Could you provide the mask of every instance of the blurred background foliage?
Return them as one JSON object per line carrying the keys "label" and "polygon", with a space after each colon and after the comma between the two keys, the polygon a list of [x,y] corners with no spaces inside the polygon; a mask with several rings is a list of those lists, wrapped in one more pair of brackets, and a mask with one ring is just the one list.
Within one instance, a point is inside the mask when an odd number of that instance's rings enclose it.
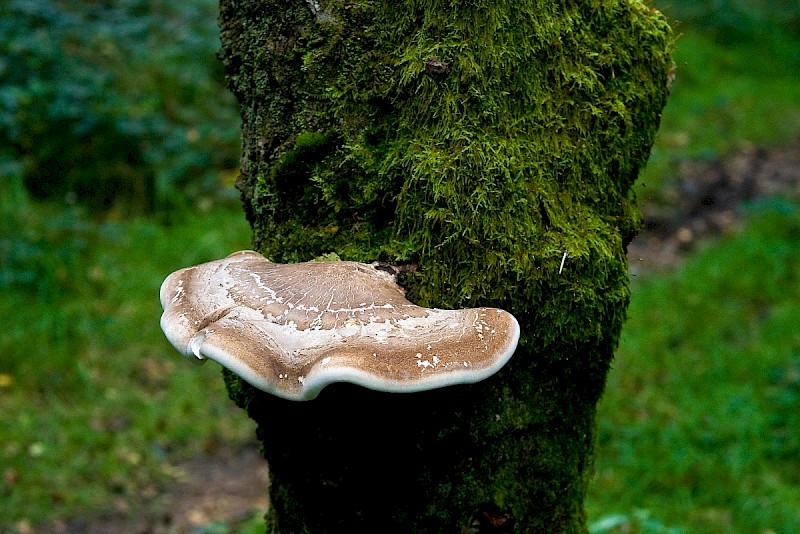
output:
{"label": "blurred background foliage", "polygon": [[33,198],[59,198],[88,204],[95,210],[121,209],[137,212],[167,209],[187,196],[196,197],[218,187],[220,171],[237,167],[238,119],[234,100],[221,87],[221,68],[214,56],[218,46],[215,1],[123,0],[82,2],[66,0],[5,0],[0,7],[0,172],[19,176]]}
{"label": "blurred background foliage", "polygon": [[[238,109],[224,86],[215,53],[219,46],[215,0],[1,0],[0,5],[0,313],[4,326],[0,347],[0,532],[49,532],[105,513],[128,518],[141,531],[142,519],[164,513],[158,497],[182,480],[181,463],[232,444],[251,446],[253,427],[226,398],[218,366],[190,367],[165,340],[159,329],[158,285],[170,271],[249,247],[249,231],[233,187],[239,151]],[[673,270],[642,274],[634,280],[630,317],[599,413],[597,474],[588,502],[592,532],[790,533],[800,531],[800,339],[796,325],[800,301],[800,205],[795,197],[761,199],[741,208],[745,229],[708,244]],[[743,146],[783,146],[800,141],[800,4],[794,0],[657,0],[676,32],[677,78],[648,167],[638,185],[641,199],[660,198],[687,161],[723,159]],[[231,532],[245,528],[216,522],[195,532]]]}
{"label": "blurred background foliage", "polygon": [[744,39],[771,39],[776,34],[768,27],[775,26],[789,33],[800,33],[800,4],[791,0],[707,0],[703,1],[691,0],[663,0],[656,3],[658,8],[678,21],[685,21],[724,42],[734,42]]}
{"label": "blurred background foliage", "polygon": [[677,68],[672,94],[663,115],[660,133],[639,186],[646,185],[652,188],[647,194],[658,196],[670,180],[676,179],[681,164],[690,159],[709,160],[722,157],[745,144],[783,144],[800,138],[800,91],[797,86],[800,69],[800,3],[790,0],[765,1],[761,0],[659,0],[654,3],[669,17],[676,36],[675,60]]}

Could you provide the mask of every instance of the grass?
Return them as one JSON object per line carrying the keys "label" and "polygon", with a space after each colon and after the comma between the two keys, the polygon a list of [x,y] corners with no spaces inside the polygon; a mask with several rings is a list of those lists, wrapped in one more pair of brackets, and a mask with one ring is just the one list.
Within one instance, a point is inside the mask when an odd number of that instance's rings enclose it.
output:
{"label": "grass", "polygon": [[588,507],[593,517],[628,517],[628,521],[596,532],[629,532],[637,510],[648,510],[651,524],[674,527],[676,532],[709,533],[746,532],[800,532],[800,330],[797,325],[800,296],[800,207],[774,199],[753,210],[745,232],[699,253],[674,272],[634,283],[631,308],[616,362],[599,409],[599,447],[595,481]]}
{"label": "grass", "polygon": [[[800,531],[800,334],[797,324],[800,311],[800,210],[796,204],[773,199],[751,206],[745,231],[698,253],[675,271],[634,280],[629,317],[599,411],[596,475],[587,503],[592,534],[633,532],[652,533],[787,533]],[[782,26],[759,27],[756,15],[748,34],[716,32],[706,4],[683,3],[684,14],[698,10],[675,25],[677,75],[651,159],[638,185],[640,195],[658,197],[666,184],[678,177],[680,164],[686,160],[720,158],[744,145],[779,145],[800,139],[800,36],[782,31]],[[680,3],[667,5],[666,12],[680,19]]]}
{"label": "grass", "polygon": [[[660,132],[647,167],[639,182],[639,188],[646,187],[647,194],[657,195],[663,184],[676,176],[680,163],[690,158],[718,158],[746,144],[782,144],[800,138],[800,88],[797,81],[800,74],[800,35],[784,32],[780,26],[764,27],[758,33],[736,37],[722,36],[705,28],[703,19],[672,22],[677,38],[673,57],[677,68],[671,95],[663,115]],[[680,15],[668,5],[666,12],[676,17]]]}
{"label": "grass", "polygon": [[160,487],[179,477],[174,463],[220,444],[249,439],[253,429],[243,413],[227,400],[218,365],[196,367],[182,358],[166,341],[159,327],[160,306],[157,293],[162,279],[174,269],[215,258],[249,246],[249,230],[238,208],[220,206],[192,216],[183,213],[170,222],[145,219],[117,222],[92,220],[78,210],[28,202],[19,187],[4,191],[0,203],[4,215],[0,235],[0,317],[4,318],[4,335],[0,339],[0,514],[0,532],[19,522],[37,524],[70,517],[103,512],[117,499],[132,504],[131,513]]}

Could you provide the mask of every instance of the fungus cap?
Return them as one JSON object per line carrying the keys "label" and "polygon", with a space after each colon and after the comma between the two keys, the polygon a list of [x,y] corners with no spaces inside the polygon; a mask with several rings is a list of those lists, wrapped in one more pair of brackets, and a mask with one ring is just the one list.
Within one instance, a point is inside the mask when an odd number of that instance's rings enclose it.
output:
{"label": "fungus cap", "polygon": [[448,310],[423,308],[408,301],[393,276],[368,264],[347,261],[277,264],[252,251],[242,251],[214,261],[174,272],[161,285],[160,298],[164,311],[160,324],[167,338],[177,350],[195,361],[215,360],[257,388],[288,400],[311,400],[328,384],[347,381],[375,390],[391,392],[412,392],[483,380],[498,371],[514,353],[519,339],[519,322],[508,312],[494,308]]}

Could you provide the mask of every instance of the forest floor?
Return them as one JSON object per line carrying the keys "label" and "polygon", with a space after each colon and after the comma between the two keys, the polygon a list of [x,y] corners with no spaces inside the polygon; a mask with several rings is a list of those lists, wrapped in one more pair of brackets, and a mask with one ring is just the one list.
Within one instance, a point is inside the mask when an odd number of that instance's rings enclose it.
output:
{"label": "forest floor", "polygon": [[[645,228],[629,247],[628,253],[633,276],[669,269],[697,247],[720,236],[735,232],[742,218],[742,205],[762,197],[781,196],[800,198],[800,141],[789,146],[777,148],[744,147],[726,159],[689,162],[682,165],[677,178],[652,199],[640,193]],[[220,448],[177,466],[180,473],[179,483],[161,489],[134,512],[127,502],[116,503],[107,515],[74,519],[53,526],[52,532],[96,534],[125,532],[140,534],[203,534],[237,532],[244,523],[252,523],[267,507],[268,472],[266,463],[258,454],[258,443],[254,440],[231,448]]]}
{"label": "forest floor", "polygon": [[149,497],[144,505],[132,514],[126,502],[117,503],[109,513],[99,516],[75,519],[54,526],[53,532],[68,534],[212,534],[238,532],[237,527],[252,520],[256,516],[262,516],[268,505],[267,489],[268,485],[268,470],[266,462],[259,453],[259,443],[254,439],[249,443],[244,443],[234,447],[218,449],[176,466],[179,473],[179,483],[160,489],[157,495]]}
{"label": "forest floor", "polygon": [[659,198],[640,198],[644,228],[628,248],[631,275],[670,268],[698,246],[715,238],[736,231],[743,217],[742,207],[749,201],[776,196],[800,198],[800,141],[788,146],[773,148],[744,147],[725,159],[685,162],[678,171],[678,179],[660,191]]}

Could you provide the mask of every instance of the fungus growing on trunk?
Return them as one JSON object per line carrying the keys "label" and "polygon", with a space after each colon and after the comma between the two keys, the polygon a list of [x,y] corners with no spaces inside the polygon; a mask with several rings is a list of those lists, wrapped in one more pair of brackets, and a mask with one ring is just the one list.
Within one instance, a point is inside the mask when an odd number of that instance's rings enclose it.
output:
{"label": "fungus growing on trunk", "polygon": [[257,388],[288,400],[311,400],[326,386],[335,382],[348,382],[379,391],[412,392],[483,380],[498,371],[515,352],[520,332],[518,322],[509,312],[494,308],[448,310],[423,308],[408,301],[392,275],[369,264],[344,261],[277,264],[252,251],[240,251],[223,259],[176,271],[165,280],[159,293],[164,311],[160,324],[169,341],[183,354],[200,362],[212,358]]}

